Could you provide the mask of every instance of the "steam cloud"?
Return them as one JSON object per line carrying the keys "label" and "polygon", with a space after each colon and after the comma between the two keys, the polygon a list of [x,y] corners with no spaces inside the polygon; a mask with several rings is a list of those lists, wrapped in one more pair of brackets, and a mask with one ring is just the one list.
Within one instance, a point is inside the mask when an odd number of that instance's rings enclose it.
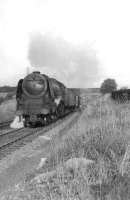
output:
{"label": "steam cloud", "polygon": [[[38,33],[32,36],[30,41],[28,57],[32,66],[41,69],[41,71],[45,74],[52,75],[56,78],[61,81],[69,87],[93,87],[100,77],[99,74],[99,70],[98,65],[99,63],[94,50],[87,48],[84,46],[76,46],[71,44],[67,42],[61,38],[51,37],[53,36],[44,35],[44,36]],[[50,71],[50,74],[46,73]]]}

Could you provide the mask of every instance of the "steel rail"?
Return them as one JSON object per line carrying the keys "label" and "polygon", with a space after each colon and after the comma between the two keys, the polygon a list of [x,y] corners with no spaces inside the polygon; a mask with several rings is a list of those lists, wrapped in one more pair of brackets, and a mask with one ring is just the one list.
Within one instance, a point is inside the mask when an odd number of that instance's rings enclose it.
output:
{"label": "steel rail", "polygon": [[12,121],[13,120],[8,120],[10,121],[0,122],[0,128],[4,128],[8,126],[9,126],[9,125]]}
{"label": "steel rail", "polygon": [[[50,126],[53,125],[60,121],[61,120],[65,119],[63,118],[65,117],[74,112],[67,112],[69,113],[64,113],[66,114],[57,120],[51,123],[50,123],[43,127],[33,128],[23,128],[12,130],[8,132],[1,134],[0,133],[0,141],[1,143],[1,139],[2,139],[1,137],[3,137],[6,135],[9,136],[7,135],[11,136],[10,135],[15,133],[16,134],[13,138],[15,137],[16,138],[8,142],[5,141],[4,144],[1,145],[0,143],[0,149],[1,150],[5,147],[10,146],[12,144],[17,142],[18,141],[22,140],[22,139],[34,134],[40,134],[41,131],[47,132],[48,130],[54,128]],[[19,134],[21,133],[22,135],[20,136]],[[20,137],[17,137],[18,136]]]}

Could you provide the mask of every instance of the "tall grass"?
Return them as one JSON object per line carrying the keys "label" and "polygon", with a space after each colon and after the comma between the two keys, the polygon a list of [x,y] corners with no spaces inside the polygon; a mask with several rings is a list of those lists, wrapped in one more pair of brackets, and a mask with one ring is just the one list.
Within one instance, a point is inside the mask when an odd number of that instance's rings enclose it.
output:
{"label": "tall grass", "polygon": [[[130,170],[129,155],[127,152],[130,139],[130,104],[116,104],[109,99],[98,98],[98,101],[91,100],[78,123],[65,134],[60,143],[53,145],[52,143],[52,151],[48,154],[47,161],[44,166],[31,177],[42,177],[40,182],[37,182],[35,178],[26,180],[25,185],[20,186],[18,191],[11,195],[12,199],[17,196],[17,199],[27,199],[31,200],[38,199],[40,200],[45,199],[51,199],[75,200],[79,199],[86,200],[86,199],[93,200],[126,200],[130,199]],[[85,171],[80,168],[76,171],[68,171],[65,166],[67,160],[73,157],[90,159],[94,161],[94,165],[87,167]],[[123,167],[123,173],[121,172]],[[127,157],[127,160],[124,158]]]}
{"label": "tall grass", "polygon": [[0,122],[11,120],[14,118],[16,110],[16,103],[15,99],[11,99],[11,100],[4,101],[0,106]]}

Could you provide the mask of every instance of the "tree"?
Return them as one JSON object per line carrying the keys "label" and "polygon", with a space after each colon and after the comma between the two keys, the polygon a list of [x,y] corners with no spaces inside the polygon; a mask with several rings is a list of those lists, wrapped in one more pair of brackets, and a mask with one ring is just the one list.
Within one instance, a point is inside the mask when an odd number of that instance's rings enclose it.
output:
{"label": "tree", "polygon": [[100,91],[101,93],[105,94],[106,93],[110,93],[115,90],[117,89],[117,84],[115,80],[113,79],[108,79],[104,80],[105,81],[101,84]]}

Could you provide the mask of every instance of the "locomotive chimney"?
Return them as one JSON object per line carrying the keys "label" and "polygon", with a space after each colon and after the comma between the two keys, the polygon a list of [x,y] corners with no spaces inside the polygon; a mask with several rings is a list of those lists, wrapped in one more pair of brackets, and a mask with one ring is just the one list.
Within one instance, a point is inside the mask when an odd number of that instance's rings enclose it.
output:
{"label": "locomotive chimney", "polygon": [[40,72],[39,71],[35,71],[32,73],[36,74],[40,74]]}

